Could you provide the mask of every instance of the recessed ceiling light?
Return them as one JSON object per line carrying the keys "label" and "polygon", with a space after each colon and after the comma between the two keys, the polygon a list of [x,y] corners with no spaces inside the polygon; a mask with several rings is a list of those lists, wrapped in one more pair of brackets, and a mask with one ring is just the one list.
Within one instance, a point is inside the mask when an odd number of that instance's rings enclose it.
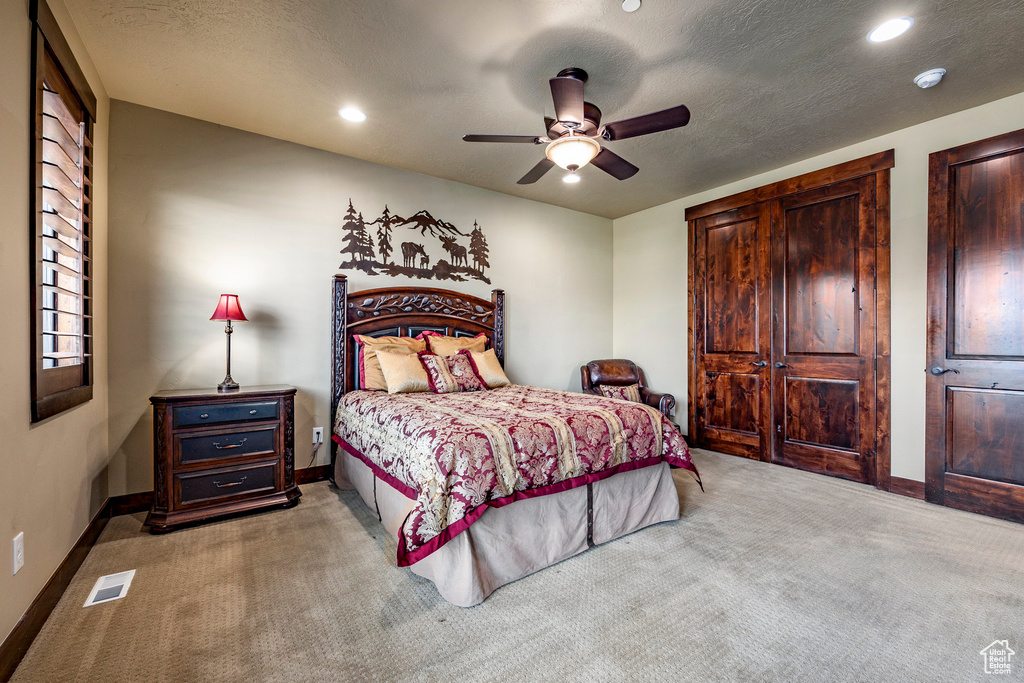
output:
{"label": "recessed ceiling light", "polygon": [[888,41],[903,34],[913,26],[914,20],[912,17],[906,16],[891,19],[875,27],[867,36],[867,41],[877,43]]}
{"label": "recessed ceiling light", "polygon": [[622,5],[622,9],[627,12],[633,12],[640,8],[641,4],[641,0],[623,0]]}
{"label": "recessed ceiling light", "polygon": [[360,110],[352,107],[346,107],[339,110],[339,115],[346,120],[353,122],[362,122],[366,120],[366,114]]}
{"label": "recessed ceiling light", "polygon": [[580,182],[580,177],[576,172],[572,172],[563,177],[563,182],[570,184],[574,184]]}
{"label": "recessed ceiling light", "polygon": [[946,73],[946,69],[942,68],[937,68],[922,73],[914,78],[914,83],[922,88],[929,88],[938,84]]}

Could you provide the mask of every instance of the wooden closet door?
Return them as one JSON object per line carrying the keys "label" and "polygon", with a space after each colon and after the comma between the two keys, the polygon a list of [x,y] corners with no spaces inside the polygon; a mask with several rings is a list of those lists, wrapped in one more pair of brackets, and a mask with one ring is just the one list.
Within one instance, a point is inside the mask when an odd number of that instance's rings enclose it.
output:
{"label": "wooden closet door", "polygon": [[698,219],[694,233],[694,257],[695,355],[696,375],[694,384],[696,411],[691,407],[697,443],[706,448],[758,459],[767,459],[769,440],[767,427],[770,413],[770,273],[769,268],[770,216],[767,202]]}
{"label": "wooden closet door", "polygon": [[1024,130],[930,155],[928,376],[927,393],[926,499],[932,502],[1024,522]]}
{"label": "wooden closet door", "polygon": [[875,177],[868,176],[785,197],[772,203],[773,340],[772,373],[773,381],[772,462],[867,483],[874,483],[875,387]]}

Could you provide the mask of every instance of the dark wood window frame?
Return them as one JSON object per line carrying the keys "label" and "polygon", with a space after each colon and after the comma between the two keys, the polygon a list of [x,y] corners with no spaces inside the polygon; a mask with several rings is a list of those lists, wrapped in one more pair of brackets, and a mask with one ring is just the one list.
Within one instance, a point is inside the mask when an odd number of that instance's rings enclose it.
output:
{"label": "dark wood window frame", "polygon": [[29,9],[32,22],[32,71],[31,248],[31,380],[32,422],[38,422],[92,399],[93,384],[92,217],[92,130],[96,115],[96,99],[45,0],[33,0]]}

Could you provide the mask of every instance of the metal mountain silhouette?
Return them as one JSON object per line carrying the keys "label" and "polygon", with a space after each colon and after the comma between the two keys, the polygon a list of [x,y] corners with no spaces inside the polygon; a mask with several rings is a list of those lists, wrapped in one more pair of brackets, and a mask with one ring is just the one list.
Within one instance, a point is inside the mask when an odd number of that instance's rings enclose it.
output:
{"label": "metal mountain silhouette", "polygon": [[419,229],[422,235],[426,235],[428,231],[432,237],[439,237],[443,235],[448,235],[465,236],[465,233],[461,232],[452,224],[443,220],[436,219],[426,210],[421,210],[406,219],[395,215],[391,223],[393,227],[407,227],[413,230]]}
{"label": "metal mountain silhouette", "polygon": [[[472,233],[464,233],[451,223],[437,219],[424,209],[406,218],[396,213],[392,215],[386,204],[381,215],[372,221],[366,221],[362,213],[356,210],[351,198],[341,226],[343,248],[339,251],[345,258],[338,268],[355,268],[372,275],[402,276],[425,279],[464,281],[474,279],[491,283],[485,272],[490,266],[490,252],[484,232],[475,220]],[[421,238],[412,237],[406,230],[420,231]],[[459,244],[459,238],[468,238],[468,243]],[[431,249],[425,247],[436,240]]]}

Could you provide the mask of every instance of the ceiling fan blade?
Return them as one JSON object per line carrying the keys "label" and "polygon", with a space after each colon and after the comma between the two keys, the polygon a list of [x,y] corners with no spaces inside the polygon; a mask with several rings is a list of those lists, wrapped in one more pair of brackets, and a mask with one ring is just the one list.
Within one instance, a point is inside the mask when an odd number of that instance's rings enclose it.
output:
{"label": "ceiling fan blade", "polygon": [[469,142],[515,143],[524,143],[539,144],[541,140],[536,136],[500,135],[471,135],[463,135],[463,140]]}
{"label": "ceiling fan blade", "polygon": [[539,162],[525,175],[516,183],[522,185],[535,183],[538,180],[549,170],[556,164],[546,157]]}
{"label": "ceiling fan blade", "polygon": [[630,178],[638,172],[640,169],[605,147],[590,163],[611,175],[619,180],[624,180]]}
{"label": "ceiling fan blade", "polygon": [[616,140],[639,136],[685,126],[690,121],[690,113],[687,107],[683,105],[653,113],[633,118],[606,124],[605,130],[611,140]]}
{"label": "ceiling fan blade", "polygon": [[584,121],[584,82],[574,77],[561,76],[553,78],[549,81],[557,119],[560,123],[570,122],[582,125]]}

